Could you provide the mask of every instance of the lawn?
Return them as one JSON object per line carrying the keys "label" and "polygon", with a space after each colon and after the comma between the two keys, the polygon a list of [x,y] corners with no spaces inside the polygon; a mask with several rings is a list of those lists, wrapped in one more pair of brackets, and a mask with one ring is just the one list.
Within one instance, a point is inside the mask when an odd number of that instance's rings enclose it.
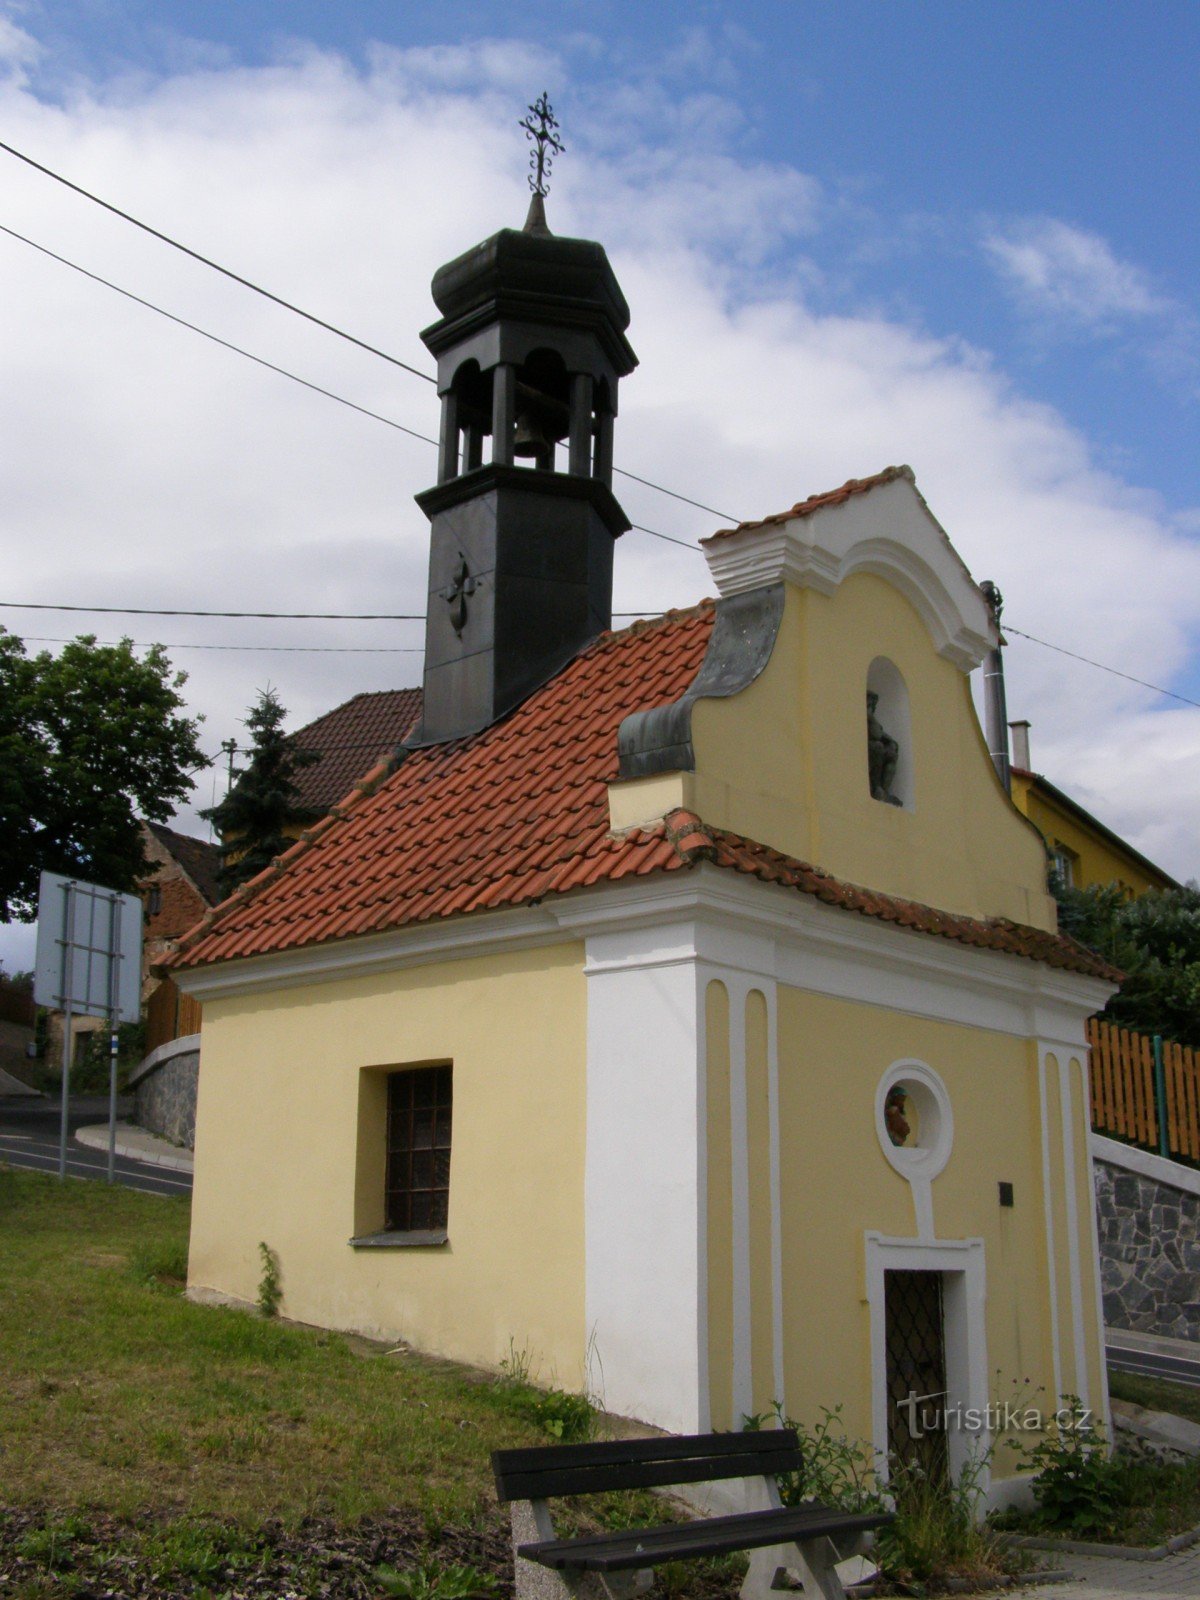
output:
{"label": "lawn", "polygon": [[[0,1168],[0,1595],[42,1600],[106,1591],[121,1596],[316,1594],[363,1597],[389,1592],[372,1574],[392,1564],[426,1575],[461,1568],[508,1582],[506,1519],[491,1493],[490,1450],[549,1440],[534,1414],[538,1397],[528,1387],[356,1338],[264,1319],[250,1312],[192,1304],[182,1295],[189,1202]],[[436,1581],[426,1600],[451,1600]]]}
{"label": "lawn", "polygon": [[1176,1414],[1196,1423],[1200,1423],[1200,1388],[1132,1374],[1109,1370],[1109,1388],[1111,1397],[1139,1405],[1148,1409]]}
{"label": "lawn", "polygon": [[249,1524],[271,1515],[289,1523],[315,1511],[345,1520],[400,1504],[436,1520],[470,1519],[492,1500],[488,1457],[491,1448],[536,1441],[534,1426],[514,1412],[512,1394],[471,1372],[340,1335],[265,1320],[248,1312],[191,1304],[181,1294],[188,1222],[188,1202],[0,1169],[0,1439],[6,1504],[52,1503],[67,1510],[100,1506],[121,1516],[182,1509]]}

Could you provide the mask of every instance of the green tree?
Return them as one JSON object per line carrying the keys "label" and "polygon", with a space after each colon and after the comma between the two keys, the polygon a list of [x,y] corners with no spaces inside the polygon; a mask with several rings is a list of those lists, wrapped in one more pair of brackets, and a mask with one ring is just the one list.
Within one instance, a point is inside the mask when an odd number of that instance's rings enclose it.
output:
{"label": "green tree", "polygon": [[323,813],[303,804],[295,781],[296,773],[320,759],[316,753],[297,748],[282,731],[286,712],[275,691],[268,687],[260,692],[258,702],[249,709],[244,725],[251,731],[252,741],[249,763],[219,804],[200,813],[216,827],[221,839],[221,886],[226,895],[268,867],[273,859],[291,846],[296,834]]}
{"label": "green tree", "polygon": [[79,636],[55,656],[46,650],[30,658],[21,640],[0,627],[0,921],[33,919],[41,869],[74,875],[127,892],[147,869],[138,817],[165,823],[193,788],[193,773],[208,763],[198,747],[198,718],[183,716],[185,673],[174,672],[162,646],[153,646],[139,659],[130,640],[103,646],[92,636]]}
{"label": "green tree", "polygon": [[1193,882],[1177,890],[1151,891],[1133,899],[1117,885],[1079,889],[1056,889],[1061,930],[1095,949],[1127,975],[1102,1015],[1118,1025],[1151,1034],[1157,1033],[1193,1048],[1200,1048],[1200,888]]}

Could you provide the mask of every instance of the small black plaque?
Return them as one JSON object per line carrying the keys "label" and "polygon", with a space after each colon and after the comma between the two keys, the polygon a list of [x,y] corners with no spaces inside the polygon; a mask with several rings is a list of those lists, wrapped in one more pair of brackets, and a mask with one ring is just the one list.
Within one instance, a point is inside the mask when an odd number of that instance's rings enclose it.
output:
{"label": "small black plaque", "polygon": [[1000,1181],[998,1186],[999,1190],[999,1203],[1002,1208],[1012,1208],[1014,1204],[1014,1191],[1012,1182]]}

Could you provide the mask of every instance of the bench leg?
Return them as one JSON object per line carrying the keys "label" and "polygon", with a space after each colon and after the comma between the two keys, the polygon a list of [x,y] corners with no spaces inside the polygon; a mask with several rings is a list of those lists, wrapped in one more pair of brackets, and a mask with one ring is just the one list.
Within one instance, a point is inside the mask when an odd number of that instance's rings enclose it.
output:
{"label": "bench leg", "polygon": [[653,1586],[653,1574],[648,1570],[605,1574],[581,1571],[559,1571],[525,1559],[517,1554],[518,1545],[554,1539],[555,1532],[546,1501],[512,1501],[511,1520],[516,1600],[632,1600]]}

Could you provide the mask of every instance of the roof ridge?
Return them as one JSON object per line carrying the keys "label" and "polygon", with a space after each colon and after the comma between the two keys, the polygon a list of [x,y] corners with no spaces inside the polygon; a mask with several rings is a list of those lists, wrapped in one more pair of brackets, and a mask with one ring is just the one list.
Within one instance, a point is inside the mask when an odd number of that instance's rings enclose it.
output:
{"label": "roof ridge", "polygon": [[734,527],[721,528],[701,540],[701,544],[728,537],[737,532],[749,531],[811,515],[824,507],[840,504],[851,497],[903,478],[915,487],[915,475],[912,468],[904,463],[887,467],[876,473],[863,478],[851,478],[836,488],[811,495],[786,510],[737,523]]}
{"label": "roof ridge", "polygon": [[628,638],[637,636],[666,625],[703,616],[714,609],[719,601],[714,597],[705,597],[686,607],[670,608],[661,613],[637,618],[622,629],[605,629],[571,659],[575,660]]}

